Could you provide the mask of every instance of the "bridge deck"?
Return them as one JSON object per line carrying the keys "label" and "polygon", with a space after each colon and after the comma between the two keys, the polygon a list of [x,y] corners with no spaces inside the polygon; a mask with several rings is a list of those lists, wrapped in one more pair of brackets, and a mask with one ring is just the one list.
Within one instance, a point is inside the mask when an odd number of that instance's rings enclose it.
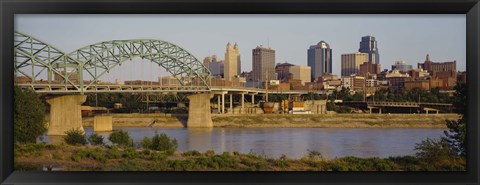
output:
{"label": "bridge deck", "polygon": [[[85,93],[114,93],[125,92],[136,93],[134,92],[143,93],[159,93],[163,92],[182,93],[210,92],[215,93],[243,93],[266,94],[267,92],[265,89],[252,88],[240,87],[218,87],[196,86],[171,86],[149,85],[129,85],[107,84],[99,84],[88,86],[81,91],[79,85],[51,84],[16,84],[22,88],[28,88],[33,90],[38,93],[57,94],[78,94],[82,92]],[[322,94],[327,94],[323,91],[290,90],[286,91],[271,90],[267,93],[272,94],[296,94],[298,95],[311,93]]]}

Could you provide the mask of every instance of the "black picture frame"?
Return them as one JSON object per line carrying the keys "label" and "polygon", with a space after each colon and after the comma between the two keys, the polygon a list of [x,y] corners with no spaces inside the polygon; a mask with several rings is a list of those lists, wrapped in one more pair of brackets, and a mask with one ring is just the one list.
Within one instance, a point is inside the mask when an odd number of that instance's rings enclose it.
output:
{"label": "black picture frame", "polygon": [[[0,181],[4,184],[123,184],[453,184],[466,184],[471,185],[479,183],[479,155],[478,151],[479,131],[478,123],[479,117],[479,73],[480,15],[480,4],[478,0],[326,0],[247,0],[243,1],[227,0],[122,0],[115,1],[107,0],[63,0],[5,0],[0,3],[1,15],[0,54],[1,58],[0,67],[0,100],[1,104],[0,115],[1,122],[0,131]],[[467,172],[309,172],[23,172],[13,171],[13,61],[13,56],[14,14],[173,14],[178,14],[294,14],[466,14],[467,30],[467,70],[468,76],[467,84],[468,90],[468,137]]]}

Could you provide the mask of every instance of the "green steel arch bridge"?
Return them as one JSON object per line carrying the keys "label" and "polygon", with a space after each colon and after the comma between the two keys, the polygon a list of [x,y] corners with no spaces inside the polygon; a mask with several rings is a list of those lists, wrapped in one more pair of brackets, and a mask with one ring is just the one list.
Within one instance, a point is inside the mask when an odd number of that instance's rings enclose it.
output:
{"label": "green steel arch bridge", "polygon": [[[29,88],[40,94],[59,94],[110,93],[114,92],[137,93],[161,93],[165,92],[186,93],[212,92],[216,94],[233,93],[266,94],[268,90],[255,88],[235,87],[219,87],[211,86],[211,73],[195,56],[179,46],[165,41],[149,39],[139,40],[116,40],[100,42],[83,47],[70,53],[66,53],[47,43],[27,34],[16,32],[14,37],[15,59],[15,84],[23,88]],[[180,86],[150,85],[146,84],[136,85],[123,85],[100,82],[101,77],[113,69],[134,58],[140,58],[148,60],[162,67],[180,82]],[[313,92],[306,90],[288,90],[284,91],[269,91],[270,94],[307,94]],[[324,94],[327,92],[314,92],[318,94]],[[153,96],[162,96],[157,94]]]}
{"label": "green steel arch bridge", "polygon": [[[26,83],[15,83],[23,88],[33,88],[37,93],[66,94],[82,94],[92,92],[200,92],[210,92],[210,81],[211,73],[199,60],[186,50],[176,45],[166,41],[149,39],[141,40],[118,40],[106,41],[86,46],[76,50],[70,53],[66,53],[45,42],[26,34],[16,32],[14,44],[15,52],[15,77],[24,76]],[[133,85],[99,84],[101,77],[116,67],[121,65],[125,62],[137,57],[148,60],[162,67],[180,82],[181,86],[155,86]],[[47,77],[46,81],[37,79],[42,75]],[[54,81],[53,77],[62,78]]]}

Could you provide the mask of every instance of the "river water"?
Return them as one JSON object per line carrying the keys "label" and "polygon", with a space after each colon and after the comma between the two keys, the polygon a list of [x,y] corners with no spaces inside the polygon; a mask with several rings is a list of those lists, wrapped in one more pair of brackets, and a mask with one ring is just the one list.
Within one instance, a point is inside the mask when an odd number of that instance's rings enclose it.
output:
{"label": "river water", "polygon": [[[314,150],[318,151],[327,159],[331,159],[337,157],[352,156],[363,157],[382,157],[409,155],[415,155],[415,143],[419,143],[423,140],[429,138],[440,138],[443,134],[444,129],[422,128],[196,128],[159,128],[137,127],[117,127],[113,129],[121,129],[128,132],[133,139],[136,145],[145,137],[151,137],[158,133],[164,133],[171,137],[176,138],[178,142],[178,147],[179,151],[196,150],[203,152],[207,150],[213,150],[217,153],[237,151],[241,153],[253,153],[277,158],[284,154],[290,158],[299,158],[308,155],[308,150]],[[93,128],[87,126],[85,129],[87,136],[93,133]],[[107,140],[109,133],[99,133]],[[49,138],[44,135],[44,139],[47,143]]]}

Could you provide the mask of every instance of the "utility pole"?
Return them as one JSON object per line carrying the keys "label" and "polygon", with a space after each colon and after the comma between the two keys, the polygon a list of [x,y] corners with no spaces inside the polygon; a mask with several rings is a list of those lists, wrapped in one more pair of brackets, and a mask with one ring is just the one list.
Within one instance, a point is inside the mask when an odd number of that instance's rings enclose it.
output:
{"label": "utility pole", "polygon": [[268,102],[268,85],[269,81],[268,76],[269,78],[268,73],[269,72],[267,67],[266,80],[266,85],[265,83],[266,88],[266,98],[265,102]]}

